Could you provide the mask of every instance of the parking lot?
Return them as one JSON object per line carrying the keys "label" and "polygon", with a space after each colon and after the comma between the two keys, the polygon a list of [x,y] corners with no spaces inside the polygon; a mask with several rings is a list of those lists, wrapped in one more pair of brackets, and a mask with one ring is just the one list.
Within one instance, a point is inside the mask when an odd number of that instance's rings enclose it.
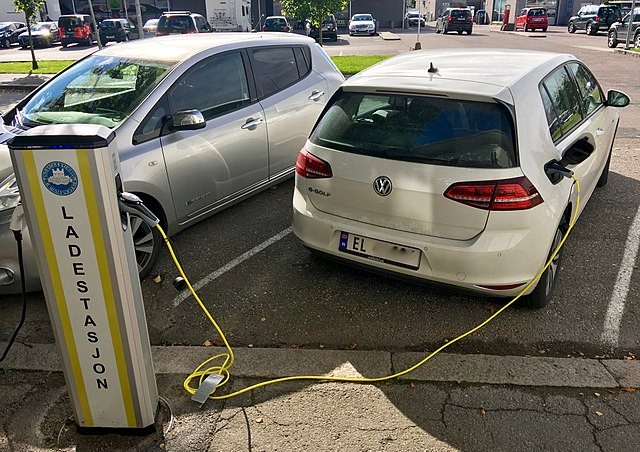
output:
{"label": "parking lot", "polygon": [[[305,250],[290,233],[293,181],[288,181],[188,229],[172,239],[188,276],[234,346],[318,348],[376,350],[432,350],[480,322],[502,305],[501,301],[457,294],[426,286],[413,285],[347,267],[315,257]],[[637,326],[640,321],[640,277],[637,256],[640,233],[640,130],[638,126],[640,90],[637,80],[640,59],[612,52],[606,45],[606,36],[569,35],[564,27],[552,27],[549,33],[512,34],[491,32],[488,27],[477,26],[472,35],[436,35],[429,26],[420,37],[423,49],[498,47],[561,51],[575,54],[590,67],[604,88],[622,89],[636,102],[621,111],[621,120],[612,158],[609,184],[595,192],[567,242],[555,298],[545,310],[535,310],[513,307],[478,333],[456,344],[450,351],[504,355],[592,356],[633,357],[640,351]],[[177,293],[171,282],[178,274],[164,251],[155,270],[157,277],[143,280],[143,291],[152,344],[192,344],[219,343],[212,328],[191,297]],[[414,32],[398,33],[400,40],[341,36],[338,42],[324,45],[328,55],[371,54],[394,54],[408,51],[418,38]],[[27,342],[45,343],[54,341],[42,293],[30,294],[27,320],[20,338]],[[20,317],[20,296],[5,296],[0,306],[1,340],[8,340]],[[38,59],[74,59],[91,49],[71,46],[66,49],[58,47],[37,50]],[[28,52],[16,48],[0,50],[0,59],[16,58],[15,53],[28,60]],[[2,109],[16,101],[23,93],[0,92]]]}

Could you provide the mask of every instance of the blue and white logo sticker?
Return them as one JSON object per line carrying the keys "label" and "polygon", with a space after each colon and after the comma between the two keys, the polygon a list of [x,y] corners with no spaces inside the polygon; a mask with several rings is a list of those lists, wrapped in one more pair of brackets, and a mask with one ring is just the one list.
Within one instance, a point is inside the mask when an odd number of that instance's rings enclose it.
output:
{"label": "blue and white logo sticker", "polygon": [[55,195],[62,196],[67,196],[73,193],[78,188],[78,178],[74,169],[69,165],[63,162],[58,161],[54,161],[46,164],[42,171],[42,180],[46,188]]}

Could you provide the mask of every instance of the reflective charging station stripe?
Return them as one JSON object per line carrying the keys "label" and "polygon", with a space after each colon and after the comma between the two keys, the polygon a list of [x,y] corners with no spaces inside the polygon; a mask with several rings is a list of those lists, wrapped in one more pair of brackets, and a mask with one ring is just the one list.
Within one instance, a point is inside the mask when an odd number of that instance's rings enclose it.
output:
{"label": "reflective charging station stripe", "polygon": [[94,426],[93,418],[85,386],[68,310],[67,302],[64,292],[57,260],[49,225],[48,217],[45,209],[40,185],[39,172],[36,167],[33,152],[24,150],[22,154],[37,218],[40,233],[42,238],[43,246],[56,300],[60,324],[64,334],[66,346],[74,379],[73,383],[76,388],[84,422],[86,426]]}
{"label": "reflective charging station stripe", "polygon": [[90,223],[103,294],[111,335],[112,344],[116,361],[121,390],[128,426],[132,428],[136,427],[136,418],[134,409],[127,364],[125,360],[122,338],[119,325],[109,267],[106,252],[106,246],[103,239],[98,210],[97,206],[88,200],[95,199],[96,194],[87,150],[76,151],[86,203],[88,218]]}

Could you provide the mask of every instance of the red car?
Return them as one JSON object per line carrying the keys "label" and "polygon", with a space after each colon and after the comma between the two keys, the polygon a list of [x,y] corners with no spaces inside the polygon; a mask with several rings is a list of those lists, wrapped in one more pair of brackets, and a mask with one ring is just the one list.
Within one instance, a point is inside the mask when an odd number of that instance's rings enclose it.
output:
{"label": "red car", "polygon": [[541,30],[546,33],[548,26],[548,17],[546,8],[542,7],[528,7],[521,10],[515,21],[515,29],[517,30],[521,29],[524,31],[532,30],[530,31]]}

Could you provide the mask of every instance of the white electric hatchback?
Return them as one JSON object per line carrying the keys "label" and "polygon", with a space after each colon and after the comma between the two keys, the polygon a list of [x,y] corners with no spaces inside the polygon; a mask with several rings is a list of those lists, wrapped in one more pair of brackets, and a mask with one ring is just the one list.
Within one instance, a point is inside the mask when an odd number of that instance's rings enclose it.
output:
{"label": "white electric hatchback", "polygon": [[[349,79],[332,98],[297,159],[294,199],[293,231],[307,248],[361,266],[395,275],[413,277],[493,296],[515,296],[535,277],[562,238],[576,207],[576,185],[569,175],[573,172],[581,185],[580,213],[597,185],[606,185],[610,158],[619,118],[616,108],[629,104],[629,97],[618,91],[604,92],[589,69],[572,55],[526,51],[482,49],[411,52],[385,61]],[[543,307],[550,301],[556,284],[561,252],[536,284],[529,289],[522,302],[533,307]]]}

